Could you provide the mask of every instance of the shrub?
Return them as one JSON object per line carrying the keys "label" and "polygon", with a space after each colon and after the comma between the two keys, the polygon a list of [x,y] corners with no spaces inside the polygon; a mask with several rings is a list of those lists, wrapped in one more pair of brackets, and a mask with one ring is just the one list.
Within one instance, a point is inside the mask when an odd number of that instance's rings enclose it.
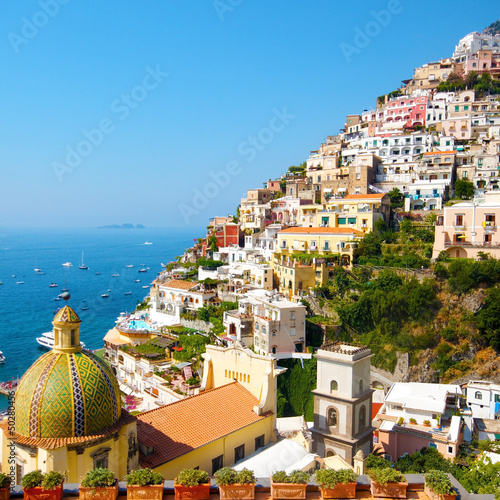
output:
{"label": "shrub", "polygon": [[162,475],[150,469],[137,469],[139,470],[134,470],[125,476],[125,479],[128,485],[146,486],[151,485],[158,485],[163,483],[164,479]]}
{"label": "shrub", "polygon": [[402,417],[400,417],[397,422],[398,427],[399,426],[403,425],[404,421],[404,418]]}
{"label": "shrub", "polygon": [[424,426],[430,426],[431,424],[432,423],[428,420],[424,420],[423,423]]}
{"label": "shrub", "polygon": [[447,495],[455,493],[454,492],[453,486],[448,476],[445,472],[438,470],[430,470],[425,476],[425,485],[431,489],[437,494]]}
{"label": "shrub", "polygon": [[377,468],[369,470],[369,475],[373,481],[385,486],[389,483],[396,483],[405,481],[404,475],[399,471],[392,468]]}
{"label": "shrub", "polygon": [[54,490],[63,483],[65,478],[65,474],[55,471],[51,471],[43,475],[42,485],[41,485],[43,489],[48,490]]}
{"label": "shrub", "polygon": [[10,487],[11,481],[11,477],[5,474],[0,472],[0,488],[6,488]]}
{"label": "shrub", "polygon": [[206,471],[194,469],[183,469],[179,474],[177,478],[177,483],[183,486],[196,486],[200,484],[206,483],[210,481],[209,475]]}
{"label": "shrub", "polygon": [[333,488],[339,483],[345,484],[348,483],[356,482],[357,476],[352,469],[342,469],[338,470],[328,469],[321,469],[316,472],[315,477],[316,481],[321,487],[326,488]]}
{"label": "shrub", "polygon": [[38,469],[24,475],[21,480],[21,485],[24,489],[28,489],[37,487],[41,487],[43,479],[43,475],[40,469]]}
{"label": "shrub", "polygon": [[116,479],[113,472],[108,469],[104,468],[97,468],[87,472],[81,482],[81,486],[88,488],[107,487],[115,485]]}
{"label": "shrub", "polygon": [[310,477],[310,475],[306,472],[298,470],[294,470],[288,474],[284,471],[279,471],[273,474],[272,478],[273,482],[278,483],[303,484],[307,484]]}
{"label": "shrub", "polygon": [[223,485],[231,485],[237,483],[237,472],[230,467],[224,467],[215,472],[214,477],[218,486]]}
{"label": "shrub", "polygon": [[254,472],[246,468],[243,468],[242,470],[238,472],[237,477],[237,483],[242,484],[252,484],[256,482]]}
{"label": "shrub", "polygon": [[417,420],[414,418],[410,418],[409,420],[411,424],[417,424]]}

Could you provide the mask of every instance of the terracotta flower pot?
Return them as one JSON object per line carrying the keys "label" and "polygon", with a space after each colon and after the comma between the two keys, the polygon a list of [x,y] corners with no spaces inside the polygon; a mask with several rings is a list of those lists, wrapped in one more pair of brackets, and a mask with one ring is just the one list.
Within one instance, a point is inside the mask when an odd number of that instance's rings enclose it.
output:
{"label": "terracotta flower pot", "polygon": [[127,500],[162,500],[164,492],[164,482],[158,485],[138,486],[140,485],[127,485]]}
{"label": "terracotta flower pot", "polygon": [[427,486],[424,486],[424,491],[427,496],[432,500],[455,500],[457,496],[457,493],[449,494],[441,494],[435,493],[432,489]]}
{"label": "terracotta flower pot", "polygon": [[352,498],[356,498],[356,483],[355,482],[351,483],[340,483],[336,484],[334,488],[326,488],[320,487],[321,497],[324,499],[337,499]]}
{"label": "terracotta flower pot", "polygon": [[386,498],[399,498],[406,499],[406,491],[408,486],[408,482],[392,483],[387,483],[386,486],[372,480],[370,489],[373,497]]}
{"label": "terracotta flower pot", "polygon": [[10,497],[10,487],[6,487],[8,488],[0,488],[0,500],[8,500]]}
{"label": "terracotta flower pot", "polygon": [[306,498],[306,492],[307,484],[283,483],[277,483],[273,482],[271,477],[271,494],[273,499],[298,500],[302,500]]}
{"label": "terracotta flower pot", "polygon": [[24,495],[24,500],[61,500],[63,496],[63,483],[53,490],[46,490],[41,487],[38,487],[23,489]]}
{"label": "terracotta flower pot", "polygon": [[184,486],[179,484],[175,480],[174,486],[175,496],[175,500],[208,500],[210,495],[210,483],[205,483],[195,486]]}
{"label": "terracotta flower pot", "polygon": [[220,499],[230,499],[249,500],[253,500],[255,495],[255,483],[247,484],[240,484],[236,483],[231,485],[219,485]]}
{"label": "terracotta flower pot", "polygon": [[93,500],[97,499],[104,500],[116,500],[119,492],[118,487],[118,481],[116,481],[114,486],[106,487],[95,487],[97,488],[79,486],[79,495],[81,500]]}

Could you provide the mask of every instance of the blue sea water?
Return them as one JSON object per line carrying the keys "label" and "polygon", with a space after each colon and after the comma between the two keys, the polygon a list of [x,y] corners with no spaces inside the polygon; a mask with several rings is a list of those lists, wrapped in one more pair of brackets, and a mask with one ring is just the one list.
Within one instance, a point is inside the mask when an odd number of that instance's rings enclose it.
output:
{"label": "blue sea water", "polygon": [[[62,300],[54,300],[66,285],[71,295],[68,303],[81,318],[81,339],[91,350],[103,347],[103,338],[107,331],[115,326],[115,321],[120,312],[133,311],[138,301],[142,301],[150,290],[141,287],[150,284],[161,270],[161,263],[167,263],[193,244],[193,239],[202,235],[202,229],[191,228],[101,229],[95,228],[49,229],[0,229],[0,289],[0,349],[6,357],[6,362],[0,365],[0,381],[8,381],[21,376],[32,363],[46,351],[36,343],[36,337],[52,329],[51,322],[56,311],[65,304]],[[84,271],[78,268],[84,251],[84,264],[90,268]],[[0,396],[0,410],[6,408],[6,397]],[[150,268],[146,273],[138,273],[142,264]],[[45,274],[41,275],[34,272],[35,267],[40,267]],[[72,262],[73,267],[62,267],[63,262]],[[58,283],[57,289],[48,287],[53,282]],[[109,298],[101,298],[102,293],[109,293]],[[146,240],[154,244],[145,246]],[[88,310],[81,310],[86,305]]]}

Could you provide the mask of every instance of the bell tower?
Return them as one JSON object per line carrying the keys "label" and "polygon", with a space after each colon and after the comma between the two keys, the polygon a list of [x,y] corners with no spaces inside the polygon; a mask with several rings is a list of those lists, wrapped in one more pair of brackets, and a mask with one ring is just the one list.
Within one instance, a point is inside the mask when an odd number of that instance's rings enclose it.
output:
{"label": "bell tower", "polygon": [[[80,352],[82,349],[80,343],[80,327],[81,321],[75,311],[66,304],[62,309],[60,309],[54,318],[53,322],[54,340],[54,346],[53,351],[61,353],[73,353]],[[65,301],[69,300],[70,294],[66,292],[61,296]]]}
{"label": "bell tower", "polygon": [[323,345],[315,355],[317,359],[317,387],[314,391],[314,426],[311,430],[313,438],[313,452],[323,457],[338,455],[352,465],[354,456],[360,449],[367,456],[372,450],[372,395],[373,391],[370,387],[370,361],[373,355],[367,347],[331,342]]}

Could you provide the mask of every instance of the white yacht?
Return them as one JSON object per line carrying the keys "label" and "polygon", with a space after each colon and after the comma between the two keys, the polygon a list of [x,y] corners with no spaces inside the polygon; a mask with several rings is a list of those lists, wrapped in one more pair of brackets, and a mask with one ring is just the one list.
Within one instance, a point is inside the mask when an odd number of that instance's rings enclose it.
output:
{"label": "white yacht", "polygon": [[[54,347],[54,334],[53,330],[48,332],[42,333],[41,337],[36,338],[37,343],[42,346],[46,348],[51,349]],[[83,349],[84,346],[85,348],[85,344],[83,342],[79,342]]]}
{"label": "white yacht", "polygon": [[6,362],[5,361],[5,357],[2,352],[1,350],[0,353],[0,363]]}
{"label": "white yacht", "polygon": [[67,267],[73,267],[72,263],[68,261],[68,262],[63,263],[62,266]]}

